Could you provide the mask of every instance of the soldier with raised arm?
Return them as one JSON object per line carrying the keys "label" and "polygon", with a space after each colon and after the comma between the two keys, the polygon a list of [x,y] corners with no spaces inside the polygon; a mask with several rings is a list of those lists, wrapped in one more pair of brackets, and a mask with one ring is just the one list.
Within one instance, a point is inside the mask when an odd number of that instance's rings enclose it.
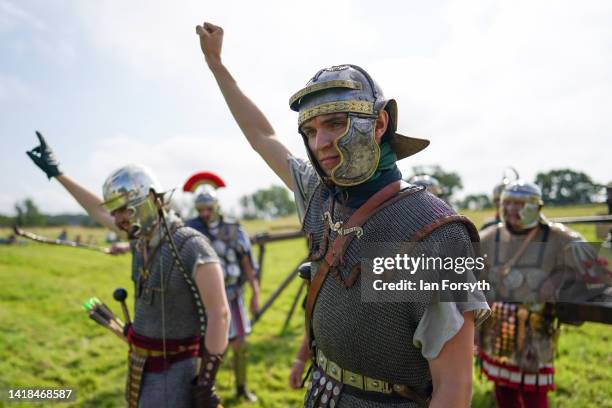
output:
{"label": "soldier with raised arm", "polygon": [[304,360],[309,355],[314,365],[304,403],[305,407],[415,407],[429,404],[433,407],[468,406],[471,396],[472,360],[474,326],[489,310],[485,302],[457,303],[361,302],[361,261],[365,247],[376,242],[453,242],[464,246],[467,253],[478,236],[471,222],[455,214],[449,206],[420,187],[402,185],[396,162],[420,151],[428,145],[428,141],[397,134],[397,106],[394,100],[385,99],[379,87],[365,70],[353,65],[335,66],[318,71],[305,87],[290,97],[290,108],[298,113],[298,132],[303,140],[309,160],[299,159],[285,147],[266,118],[249,98],[245,96],[221,60],[223,30],[209,22],[196,28],[206,61],[217,82],[231,112],[251,146],[294,193],[304,231],[309,237],[309,253],[312,264],[306,306],[306,338],[298,358]]}
{"label": "soldier with raised arm", "polygon": [[[220,407],[220,400],[214,391],[215,379],[227,342],[229,314],[222,273],[216,254],[202,234],[189,227],[184,227],[180,219],[164,211],[163,191],[152,172],[144,166],[128,165],[113,172],[103,184],[103,199],[97,196],[60,171],[58,162],[44,138],[37,132],[40,145],[27,153],[33,161],[48,177],[57,179],[94,220],[113,231],[129,238],[133,257],[131,274],[135,289],[134,320],[127,333],[130,346],[126,394],[128,407]],[[116,252],[122,252],[121,247],[115,247]]]}

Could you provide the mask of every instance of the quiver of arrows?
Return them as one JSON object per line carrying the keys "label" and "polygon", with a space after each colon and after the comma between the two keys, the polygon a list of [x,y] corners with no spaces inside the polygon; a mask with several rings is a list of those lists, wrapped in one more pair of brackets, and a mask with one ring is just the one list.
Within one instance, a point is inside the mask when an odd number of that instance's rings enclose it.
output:
{"label": "quiver of arrows", "polygon": [[90,318],[100,325],[108,329],[127,343],[127,338],[124,332],[125,324],[115,316],[113,312],[101,301],[96,297],[92,297],[82,305]]}

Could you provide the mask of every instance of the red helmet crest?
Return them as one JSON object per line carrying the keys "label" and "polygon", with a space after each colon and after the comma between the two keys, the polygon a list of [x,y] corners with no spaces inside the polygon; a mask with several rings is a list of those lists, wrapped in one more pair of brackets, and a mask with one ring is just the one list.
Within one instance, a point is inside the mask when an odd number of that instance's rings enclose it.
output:
{"label": "red helmet crest", "polygon": [[216,189],[226,186],[225,182],[217,175],[211,172],[204,171],[195,173],[184,183],[183,188],[183,192],[195,192],[197,188],[206,184],[210,185]]}

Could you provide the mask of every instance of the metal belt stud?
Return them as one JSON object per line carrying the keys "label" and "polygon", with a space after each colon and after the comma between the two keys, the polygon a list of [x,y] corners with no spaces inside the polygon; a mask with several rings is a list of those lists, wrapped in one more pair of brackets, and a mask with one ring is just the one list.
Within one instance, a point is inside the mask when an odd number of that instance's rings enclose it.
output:
{"label": "metal belt stud", "polygon": [[383,381],[377,380],[367,377],[365,377],[365,390],[368,391],[373,391],[388,394],[386,393],[391,393],[392,390],[388,387],[388,383],[387,383]]}
{"label": "metal belt stud", "polygon": [[345,369],[343,375],[343,381],[345,384],[361,389],[365,388],[364,387],[363,380],[363,376]]}
{"label": "metal belt stud", "polygon": [[340,382],[342,381],[342,369],[335,363],[331,361],[327,361],[327,369],[325,370],[329,376]]}
{"label": "metal belt stud", "polygon": [[317,352],[318,356],[317,357],[317,363],[323,372],[325,372],[327,367],[327,359],[319,349]]}
{"label": "metal belt stud", "polygon": [[[342,368],[337,364],[326,357],[320,349],[317,352],[317,362],[320,370],[325,374],[339,382],[362,390],[390,394],[394,391],[401,391],[404,387],[401,385],[392,385],[385,381],[375,379],[352,372]],[[318,379],[313,375],[314,380]]]}

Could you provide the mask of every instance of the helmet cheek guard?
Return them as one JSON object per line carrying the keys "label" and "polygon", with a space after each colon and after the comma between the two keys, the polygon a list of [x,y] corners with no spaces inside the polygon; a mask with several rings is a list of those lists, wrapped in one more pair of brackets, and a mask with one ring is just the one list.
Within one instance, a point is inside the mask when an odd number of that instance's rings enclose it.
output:
{"label": "helmet cheek guard", "polygon": [[158,220],[158,212],[157,207],[151,198],[152,197],[147,197],[144,201],[135,206],[129,206],[128,209],[129,213],[128,220],[130,223],[130,230],[127,234],[132,238],[139,238],[143,235],[147,235],[151,233],[157,224]]}
{"label": "helmet cheek guard", "polygon": [[358,117],[349,114],[348,123],[345,133],[334,141],[334,145],[340,156],[340,162],[330,171],[330,177],[334,184],[341,186],[352,186],[360,184],[368,180],[374,173],[377,167],[381,154],[379,145],[375,142],[375,119]]}

